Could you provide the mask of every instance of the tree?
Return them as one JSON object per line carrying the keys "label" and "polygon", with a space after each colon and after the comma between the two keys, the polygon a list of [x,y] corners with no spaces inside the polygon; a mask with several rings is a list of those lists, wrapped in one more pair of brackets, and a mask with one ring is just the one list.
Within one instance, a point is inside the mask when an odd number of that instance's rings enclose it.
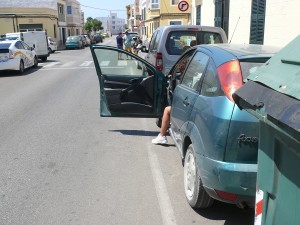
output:
{"label": "tree", "polygon": [[102,22],[98,20],[91,17],[88,17],[85,24],[84,25],[84,29],[88,31],[89,32],[94,31],[101,30],[103,29],[102,24]]}

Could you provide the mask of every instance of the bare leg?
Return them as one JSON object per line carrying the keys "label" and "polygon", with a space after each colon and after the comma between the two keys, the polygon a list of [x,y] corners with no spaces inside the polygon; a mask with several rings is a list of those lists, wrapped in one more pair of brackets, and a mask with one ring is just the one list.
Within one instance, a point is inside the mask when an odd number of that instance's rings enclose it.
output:
{"label": "bare leg", "polygon": [[162,136],[166,136],[166,133],[169,127],[170,121],[171,106],[167,106],[164,110],[164,112],[162,120],[161,128],[160,133]]}

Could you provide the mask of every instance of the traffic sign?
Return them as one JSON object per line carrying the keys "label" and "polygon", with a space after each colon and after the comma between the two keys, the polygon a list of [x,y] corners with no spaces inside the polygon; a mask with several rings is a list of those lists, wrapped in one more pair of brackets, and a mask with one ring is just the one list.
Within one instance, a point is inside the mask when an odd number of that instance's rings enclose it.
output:
{"label": "traffic sign", "polygon": [[183,12],[187,11],[189,8],[189,3],[188,2],[183,0],[184,1],[180,1],[178,4],[178,9]]}

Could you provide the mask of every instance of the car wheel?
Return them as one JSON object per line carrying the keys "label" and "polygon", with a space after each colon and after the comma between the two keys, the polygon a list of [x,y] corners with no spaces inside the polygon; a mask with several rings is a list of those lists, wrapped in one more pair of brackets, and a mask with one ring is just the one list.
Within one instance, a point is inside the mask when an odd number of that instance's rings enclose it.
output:
{"label": "car wheel", "polygon": [[42,62],[46,62],[47,61],[47,57],[41,57]]}
{"label": "car wheel", "polygon": [[38,65],[38,61],[37,57],[34,57],[34,64],[33,66],[35,69]]}
{"label": "car wheel", "polygon": [[49,46],[48,48],[48,54],[51,54],[52,52],[52,50]]}
{"label": "car wheel", "polygon": [[23,73],[25,69],[24,67],[24,63],[21,59],[19,67],[19,73],[22,74]]}
{"label": "car wheel", "polygon": [[186,197],[188,202],[192,208],[206,208],[210,207],[213,203],[214,199],[210,197],[207,193],[204,188],[199,174],[199,170],[196,163],[196,157],[193,146],[194,145],[190,144],[187,150],[187,152],[184,161],[184,188]]}

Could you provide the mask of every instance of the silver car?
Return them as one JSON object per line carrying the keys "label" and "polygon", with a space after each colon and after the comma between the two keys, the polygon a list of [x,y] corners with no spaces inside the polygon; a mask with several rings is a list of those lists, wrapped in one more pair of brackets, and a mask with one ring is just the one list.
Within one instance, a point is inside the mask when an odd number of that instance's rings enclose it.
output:
{"label": "silver car", "polygon": [[142,47],[141,51],[146,53],[145,60],[156,66],[157,69],[161,71],[167,76],[167,73],[185,50],[190,47],[196,45],[204,44],[208,44],[227,43],[227,37],[223,29],[218,27],[214,27],[193,25],[173,25],[169,26],[162,26],[156,29],[152,36],[151,40],[149,44],[148,49],[146,46]]}

